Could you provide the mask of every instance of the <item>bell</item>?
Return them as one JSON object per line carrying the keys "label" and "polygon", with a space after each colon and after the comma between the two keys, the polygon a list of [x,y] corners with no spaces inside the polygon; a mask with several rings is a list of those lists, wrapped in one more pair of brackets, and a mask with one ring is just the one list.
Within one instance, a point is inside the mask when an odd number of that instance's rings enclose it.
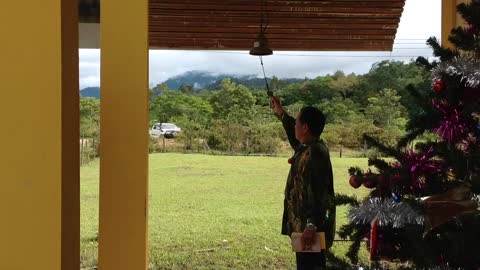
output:
{"label": "bell", "polygon": [[273,51],[269,48],[268,41],[263,32],[260,32],[256,40],[255,40],[253,48],[249,51],[250,55],[261,56],[272,55],[273,53]]}

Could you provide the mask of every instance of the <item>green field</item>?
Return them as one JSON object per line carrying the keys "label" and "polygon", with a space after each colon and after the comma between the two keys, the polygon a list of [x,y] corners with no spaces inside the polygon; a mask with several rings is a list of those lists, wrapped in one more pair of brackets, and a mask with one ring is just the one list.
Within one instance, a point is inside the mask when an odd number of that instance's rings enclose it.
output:
{"label": "green field", "polygon": [[[294,269],[294,254],[290,250],[288,237],[280,235],[283,201],[283,191],[289,167],[287,161],[288,157],[266,157],[222,156],[168,153],[150,155],[149,202],[149,255],[150,269]],[[81,168],[81,268],[94,269],[97,263],[97,252],[99,167],[98,161]],[[355,191],[348,183],[348,167],[353,166],[367,167],[367,160],[359,158],[332,158],[335,177],[335,189],[337,193],[354,194],[358,197],[364,196],[367,191],[363,187]],[[333,250],[334,254],[341,256],[345,253],[348,242],[335,242]],[[337,229],[346,222],[344,207],[338,209],[337,222]]]}

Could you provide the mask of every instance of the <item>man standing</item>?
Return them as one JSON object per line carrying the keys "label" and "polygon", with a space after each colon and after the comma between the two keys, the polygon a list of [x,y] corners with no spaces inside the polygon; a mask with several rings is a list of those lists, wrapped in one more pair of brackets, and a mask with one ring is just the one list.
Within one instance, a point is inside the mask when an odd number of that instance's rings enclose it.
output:
{"label": "man standing", "polygon": [[[293,156],[289,161],[291,166],[287,181],[285,190],[284,209],[282,227],[282,234],[290,236],[294,232],[302,232],[302,238],[305,246],[311,245],[314,240],[315,232],[325,232],[327,249],[331,246],[335,233],[335,214],[333,176],[331,163],[328,148],[320,137],[325,125],[325,115],[318,109],[311,106],[304,107],[295,119],[285,112],[278,97],[272,97],[272,102],[275,113],[281,120],[291,146],[295,151]],[[325,269],[325,252],[314,253],[304,252],[296,252],[297,270],[310,270]]]}

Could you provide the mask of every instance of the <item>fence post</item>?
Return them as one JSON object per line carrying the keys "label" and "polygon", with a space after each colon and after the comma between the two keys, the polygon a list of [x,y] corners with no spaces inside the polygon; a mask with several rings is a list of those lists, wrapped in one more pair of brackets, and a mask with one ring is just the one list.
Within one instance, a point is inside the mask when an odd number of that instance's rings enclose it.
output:
{"label": "fence post", "polygon": [[164,135],[159,135],[162,136],[163,144],[163,152],[166,153],[166,143]]}
{"label": "fence post", "polygon": [[184,150],[184,153],[188,152],[187,151],[187,145],[188,139],[186,135],[184,138],[184,148],[183,146]]}
{"label": "fence post", "polygon": [[85,142],[85,151],[84,149],[85,153],[84,151],[85,155],[85,164],[88,164],[90,162],[89,151],[89,143],[88,138]]}
{"label": "fence post", "polygon": [[97,158],[96,144],[95,137],[93,137],[92,142],[92,150],[95,158],[96,156]]}
{"label": "fence post", "polygon": [[81,143],[80,156],[80,165],[83,166],[84,162],[84,139],[82,135],[81,139]]}

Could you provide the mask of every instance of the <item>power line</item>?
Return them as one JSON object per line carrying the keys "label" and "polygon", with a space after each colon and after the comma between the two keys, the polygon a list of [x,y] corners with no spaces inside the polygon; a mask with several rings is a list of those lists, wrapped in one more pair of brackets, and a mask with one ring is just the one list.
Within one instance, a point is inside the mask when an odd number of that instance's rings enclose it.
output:
{"label": "power line", "polygon": [[[403,56],[393,55],[381,55],[377,56],[369,55],[318,55],[314,54],[310,55],[284,54],[275,54],[278,56],[290,56],[311,57],[320,57],[339,58],[415,58],[420,56],[422,55],[407,55]],[[425,57],[432,57],[430,56],[422,56]]]}
{"label": "power line", "polygon": [[433,48],[427,47],[419,47],[415,48],[411,47],[407,48],[397,47],[393,47],[394,50],[415,50],[430,49],[430,50]]}
{"label": "power line", "polygon": [[429,38],[422,39],[424,38],[410,38],[412,39],[408,38],[397,38],[394,40],[421,40],[425,41]]}
{"label": "power line", "polygon": [[398,42],[394,41],[394,44],[418,44],[425,45],[428,43],[424,42]]}

